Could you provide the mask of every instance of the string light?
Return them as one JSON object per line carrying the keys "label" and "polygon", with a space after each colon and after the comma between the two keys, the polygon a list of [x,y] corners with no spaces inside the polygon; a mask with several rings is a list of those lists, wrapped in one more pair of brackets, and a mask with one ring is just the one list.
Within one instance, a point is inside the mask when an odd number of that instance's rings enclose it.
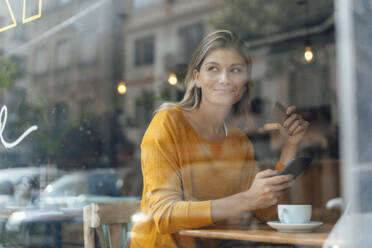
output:
{"label": "string light", "polygon": [[124,82],[120,82],[118,85],[117,89],[118,93],[122,95],[126,93],[127,89],[126,84]]}
{"label": "string light", "polygon": [[173,73],[172,72],[169,76],[168,81],[168,83],[172,85],[173,86],[177,84],[178,82],[177,76]]}

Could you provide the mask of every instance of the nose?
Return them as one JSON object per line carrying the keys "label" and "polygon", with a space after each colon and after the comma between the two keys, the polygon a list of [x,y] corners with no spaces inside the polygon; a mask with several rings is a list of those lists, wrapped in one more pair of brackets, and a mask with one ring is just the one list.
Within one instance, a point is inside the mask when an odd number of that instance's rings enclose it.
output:
{"label": "nose", "polygon": [[219,83],[225,84],[229,84],[230,82],[230,78],[229,74],[227,70],[222,70],[219,76]]}

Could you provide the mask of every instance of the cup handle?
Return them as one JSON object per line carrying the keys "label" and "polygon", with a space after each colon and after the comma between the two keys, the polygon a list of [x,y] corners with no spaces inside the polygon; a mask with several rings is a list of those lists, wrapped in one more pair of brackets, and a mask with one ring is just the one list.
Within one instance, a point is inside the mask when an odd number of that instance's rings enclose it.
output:
{"label": "cup handle", "polygon": [[283,220],[283,222],[287,222],[284,220],[286,220],[285,216],[288,214],[288,210],[286,208],[282,208],[280,212],[279,213],[279,220]]}

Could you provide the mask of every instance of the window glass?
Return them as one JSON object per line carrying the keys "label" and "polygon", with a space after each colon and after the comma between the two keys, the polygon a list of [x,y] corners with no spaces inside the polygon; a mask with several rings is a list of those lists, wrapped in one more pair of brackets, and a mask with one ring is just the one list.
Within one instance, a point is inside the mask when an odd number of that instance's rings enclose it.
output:
{"label": "window glass", "polygon": [[60,4],[66,4],[71,1],[69,0],[59,0]]}
{"label": "window glass", "polygon": [[192,54],[203,37],[204,36],[203,27],[201,23],[196,23],[179,28],[179,36],[180,44],[181,58],[180,60],[185,62],[185,63],[190,60]]}
{"label": "window glass", "polygon": [[341,145],[343,153],[341,155],[345,162],[343,168],[347,177],[347,187],[353,186],[353,189],[345,193],[344,197],[348,203],[349,208],[345,215],[350,219],[343,218],[342,224],[350,226],[351,232],[345,233],[345,238],[348,239],[353,246],[365,246],[372,242],[372,239],[368,231],[371,227],[370,221],[372,217],[371,199],[372,171],[371,165],[372,157],[369,149],[371,140],[371,125],[372,121],[371,108],[371,103],[368,99],[372,91],[370,82],[371,72],[369,69],[372,61],[372,55],[368,46],[372,38],[372,26],[368,18],[372,10],[371,2],[363,0],[355,0],[353,1],[343,1],[337,5],[339,6],[341,15],[337,19],[340,29],[338,40],[339,44],[337,52],[342,54],[343,59],[338,62],[339,69],[338,74],[340,81],[340,107],[345,109],[341,116],[341,136],[343,141]]}
{"label": "window glass", "polygon": [[87,34],[83,37],[80,49],[80,62],[83,63],[91,63],[95,61],[97,54],[97,41],[96,37]]}
{"label": "window glass", "polygon": [[35,73],[38,74],[42,73],[47,72],[48,68],[48,52],[46,49],[46,47],[37,47],[35,53],[35,62],[36,60],[35,67]]}
{"label": "window glass", "polygon": [[67,40],[60,40],[62,41],[58,41],[56,45],[56,68],[62,68],[67,67],[70,63],[71,55],[72,55],[70,50],[69,43]]}
{"label": "window glass", "polygon": [[155,53],[154,48],[155,50],[155,37],[152,35],[137,39],[135,42],[135,65],[138,66],[149,65],[153,64],[154,60]]}
{"label": "window glass", "polygon": [[159,3],[163,1],[164,0],[133,0],[133,6],[135,9],[144,7],[155,4],[155,3]]}
{"label": "window glass", "polygon": [[[120,202],[141,200],[142,208],[130,218],[134,227],[123,239],[133,238],[134,247],[146,247],[157,241],[152,247],[206,247],[229,246],[230,240],[188,237],[181,235],[183,229],[218,228],[245,231],[262,228],[274,235],[281,235],[290,240],[281,222],[278,228],[268,226],[268,221],[278,221],[277,203],[312,206],[311,221],[304,226],[315,235],[328,233],[342,217],[347,205],[343,191],[348,192],[362,214],[370,213],[370,157],[368,142],[370,135],[370,109],[367,104],[371,90],[369,81],[370,7],[367,0],[335,1],[350,7],[354,30],[339,37],[336,33],[349,26],[338,19],[334,0],[267,0],[263,3],[258,0],[182,0],[104,0],[8,1],[0,1],[0,247],[84,247],[83,208],[93,203],[111,204]],[[275,182],[265,188],[266,183],[277,180],[274,170],[281,171],[296,157],[312,158],[310,166],[291,183],[279,186]],[[353,164],[341,156],[350,156],[360,164],[346,174],[342,163]],[[354,46],[340,40],[354,35],[357,42]],[[212,211],[216,203],[228,206],[217,212]],[[261,201],[266,189],[273,193]],[[279,245],[264,237],[270,247]],[[301,240],[299,246],[314,245]],[[110,214],[121,217],[121,213],[111,210]],[[324,223],[311,229],[316,220]],[[218,34],[218,41],[207,40]],[[235,212],[235,206],[242,206],[241,211]],[[336,52],[345,44],[350,45]]]}

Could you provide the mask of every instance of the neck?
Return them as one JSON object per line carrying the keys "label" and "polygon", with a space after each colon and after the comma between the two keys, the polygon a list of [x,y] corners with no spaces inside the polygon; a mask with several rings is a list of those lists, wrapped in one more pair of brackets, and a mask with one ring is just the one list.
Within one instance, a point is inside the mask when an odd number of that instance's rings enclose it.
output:
{"label": "neck", "polygon": [[228,135],[224,126],[225,121],[230,111],[230,107],[224,107],[212,105],[208,106],[205,104],[201,104],[198,108],[193,110],[190,114],[190,119],[194,124],[194,128],[203,136],[208,139],[213,140],[219,140]]}
{"label": "neck", "polygon": [[202,123],[206,130],[204,130],[212,136],[216,134],[221,134],[221,129],[226,136],[228,134],[225,131],[224,124],[228,115],[230,111],[230,107],[210,105],[206,106],[208,104],[200,104],[200,105],[197,109],[196,108],[194,113],[196,118]]}

